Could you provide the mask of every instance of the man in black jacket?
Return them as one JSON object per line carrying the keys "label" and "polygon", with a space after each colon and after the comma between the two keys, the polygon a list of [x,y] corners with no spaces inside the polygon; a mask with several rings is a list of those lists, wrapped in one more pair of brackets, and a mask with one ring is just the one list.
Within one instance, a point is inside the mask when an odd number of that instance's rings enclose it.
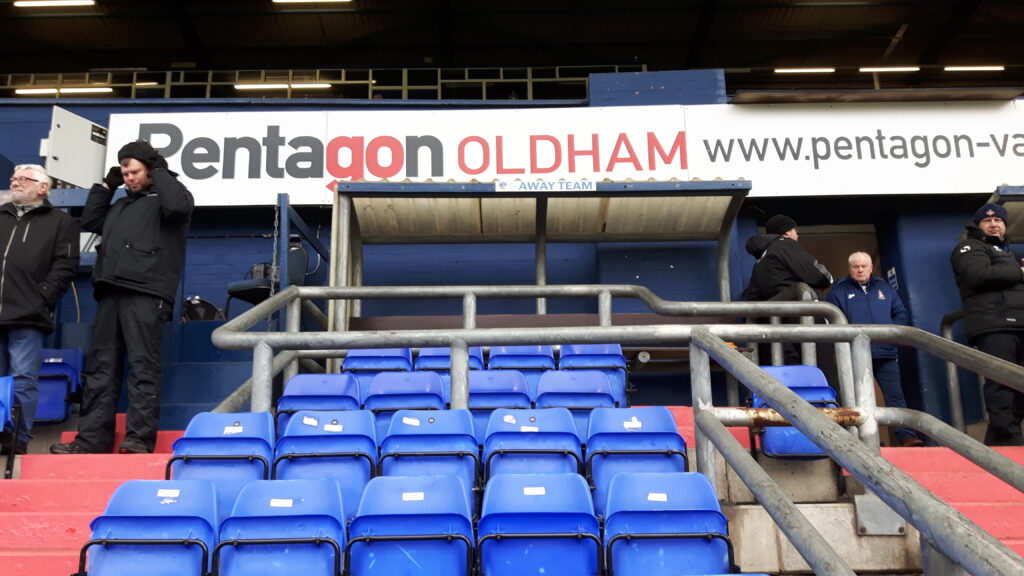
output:
{"label": "man in black jacket", "polygon": [[50,180],[44,168],[38,165],[20,165],[15,167],[10,183],[11,201],[0,206],[0,375],[11,375],[14,380],[16,404],[20,406],[21,419],[17,431],[10,431],[16,435],[15,453],[24,454],[30,441],[39,396],[38,379],[44,337],[54,330],[54,308],[73,278],[79,259],[78,225],[69,215],[52,206],[48,200]]}
{"label": "man in black jacket", "polygon": [[[951,262],[966,314],[964,327],[968,341],[982,351],[1007,361],[1024,366],[1024,270],[1004,239],[1007,223],[1007,211],[1002,205],[989,203],[978,209],[966,227],[966,236],[951,253]],[[986,381],[984,393],[989,419],[985,440],[986,445],[1024,445],[1021,424],[1024,419],[1024,393],[996,382]]]}
{"label": "man in black jacket", "polygon": [[[768,219],[765,225],[766,234],[751,236],[746,243],[746,251],[757,259],[751,275],[751,281],[741,297],[746,301],[785,301],[800,299],[796,290],[796,283],[803,282],[815,289],[824,289],[831,285],[832,278],[827,269],[798,243],[797,221],[785,215],[779,214]],[[785,364],[799,364],[801,360],[796,344],[784,342],[783,347]],[[767,346],[760,346],[762,354],[768,350]],[[788,324],[796,320],[785,320]]]}
{"label": "man in black jacket", "polygon": [[[166,160],[148,143],[142,140],[125,145],[118,153],[119,166],[112,167],[102,183],[92,186],[82,214],[82,229],[102,235],[93,274],[94,292],[97,304],[92,343],[83,372],[84,384],[78,436],[74,442],[53,444],[50,449],[52,453],[108,453],[114,445],[115,417],[126,355],[131,370],[127,383],[129,402],[126,420],[126,436],[118,450],[123,453],[153,452],[159,421],[162,372],[161,343],[164,325],[170,318],[184,260],[186,239],[194,204],[193,196],[168,168]],[[124,183],[128,195],[110,204],[115,191]]]}

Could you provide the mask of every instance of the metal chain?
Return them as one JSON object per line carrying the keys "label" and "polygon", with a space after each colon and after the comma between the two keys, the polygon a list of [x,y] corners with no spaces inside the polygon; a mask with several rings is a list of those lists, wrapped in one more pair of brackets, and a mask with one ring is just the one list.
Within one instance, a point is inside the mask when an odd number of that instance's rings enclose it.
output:
{"label": "metal chain", "polygon": [[[279,254],[280,218],[280,204],[275,201],[274,208],[272,253],[271,270],[270,297],[275,295],[277,284],[280,280],[279,261]],[[272,318],[273,315],[268,315],[267,320],[267,332],[273,331]]]}

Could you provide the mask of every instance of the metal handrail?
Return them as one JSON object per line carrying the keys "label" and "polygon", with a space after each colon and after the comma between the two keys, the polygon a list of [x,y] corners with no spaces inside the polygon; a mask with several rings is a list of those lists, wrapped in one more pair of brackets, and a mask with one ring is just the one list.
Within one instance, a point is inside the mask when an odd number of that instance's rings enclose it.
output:
{"label": "metal handrail", "polygon": [[[959,378],[956,365],[947,361],[946,366],[948,396],[951,421],[954,427],[961,432],[965,431],[965,423]],[[942,319],[940,326],[940,335],[954,342],[953,329],[954,323],[967,317],[965,310],[960,309],[945,315]]]}

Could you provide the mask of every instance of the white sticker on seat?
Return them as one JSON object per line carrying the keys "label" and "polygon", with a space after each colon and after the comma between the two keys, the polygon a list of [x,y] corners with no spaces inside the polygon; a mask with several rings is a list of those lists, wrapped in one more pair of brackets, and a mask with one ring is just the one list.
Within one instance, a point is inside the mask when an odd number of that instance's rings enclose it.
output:
{"label": "white sticker on seat", "polygon": [[289,508],[293,507],[293,499],[274,499],[272,498],[269,503],[270,507],[279,508]]}
{"label": "white sticker on seat", "polygon": [[527,486],[523,488],[523,494],[526,496],[542,496],[546,494],[546,490],[544,486]]}
{"label": "white sticker on seat", "polygon": [[528,426],[524,425],[520,427],[520,431],[523,432],[539,432],[539,427],[535,426]]}
{"label": "white sticker on seat", "polygon": [[648,493],[647,500],[653,502],[668,502],[668,497],[667,493],[657,493],[651,492],[653,493]]}
{"label": "white sticker on seat", "polygon": [[631,420],[623,422],[624,429],[629,430],[638,430],[642,428],[642,422],[638,420],[637,416],[633,416]]}
{"label": "white sticker on seat", "polygon": [[317,419],[313,417],[309,416],[304,416],[302,422],[304,424],[308,426],[314,427],[318,427],[319,423]]}
{"label": "white sticker on seat", "polygon": [[510,424],[515,424],[516,420],[515,416],[510,414],[506,414],[503,418],[503,422]]}
{"label": "white sticker on seat", "polygon": [[228,435],[237,434],[244,432],[244,427],[239,425],[240,426],[225,426],[223,432],[224,435]]}
{"label": "white sticker on seat", "polygon": [[407,425],[414,426],[420,426],[421,422],[418,418],[410,417],[402,417],[402,423]]}
{"label": "white sticker on seat", "polygon": [[425,498],[425,492],[402,492],[402,501],[423,501]]}
{"label": "white sticker on seat", "polygon": [[176,498],[180,496],[180,489],[158,489],[157,496],[163,498]]}
{"label": "white sticker on seat", "polygon": [[343,432],[343,425],[339,424],[325,424],[324,430],[330,432]]}

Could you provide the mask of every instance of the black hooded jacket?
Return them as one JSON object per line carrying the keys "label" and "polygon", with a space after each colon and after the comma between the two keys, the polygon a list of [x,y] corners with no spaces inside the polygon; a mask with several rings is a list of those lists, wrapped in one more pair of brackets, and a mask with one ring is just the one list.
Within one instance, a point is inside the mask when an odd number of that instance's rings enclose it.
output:
{"label": "black hooded jacket", "polygon": [[1024,330],[1024,273],[1018,260],[1005,243],[997,237],[985,235],[971,220],[966,226],[966,238],[958,244],[951,254],[951,262],[966,314],[964,325],[966,335],[970,340],[979,335],[991,332]]}
{"label": "black hooded jacket", "polygon": [[97,298],[114,287],[153,295],[174,302],[185,256],[186,238],[195,201],[192,195],[167,169],[155,168],[148,173],[153,183],[141,193],[128,195],[110,204],[114,192],[99,184],[92,186],[82,214],[82,230],[101,234],[102,242],[97,248],[97,259],[93,274]]}
{"label": "black hooded jacket", "polygon": [[750,282],[742,297],[746,301],[762,301],[771,299],[799,282],[803,282],[816,289],[824,289],[831,285],[833,279],[825,268],[795,240],[771,234],[751,236],[746,243],[746,251],[758,260],[753,269]]}
{"label": "black hooded jacket", "polygon": [[79,261],[79,239],[78,226],[74,219],[44,200],[42,205],[29,211],[19,218],[13,202],[0,206],[0,276],[0,325],[37,328],[45,333],[51,332],[54,326],[53,311],[58,301],[69,285],[77,269]]}

